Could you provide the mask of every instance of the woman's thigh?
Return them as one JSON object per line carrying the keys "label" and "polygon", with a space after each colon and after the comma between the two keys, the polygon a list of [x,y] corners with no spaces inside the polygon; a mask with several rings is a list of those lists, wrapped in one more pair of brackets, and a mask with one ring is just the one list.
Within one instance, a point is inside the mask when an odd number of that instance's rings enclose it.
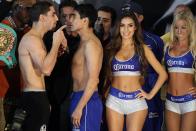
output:
{"label": "woman's thigh", "polygon": [[147,114],[148,110],[147,112],[147,109],[139,111],[138,111],[127,115],[126,119],[126,123],[127,131],[141,131],[143,127]]}
{"label": "woman's thigh", "polygon": [[124,121],[124,115],[119,113],[115,111],[110,108],[106,107],[106,117],[108,125],[108,127],[109,131],[122,131],[123,129],[124,123],[123,125]]}

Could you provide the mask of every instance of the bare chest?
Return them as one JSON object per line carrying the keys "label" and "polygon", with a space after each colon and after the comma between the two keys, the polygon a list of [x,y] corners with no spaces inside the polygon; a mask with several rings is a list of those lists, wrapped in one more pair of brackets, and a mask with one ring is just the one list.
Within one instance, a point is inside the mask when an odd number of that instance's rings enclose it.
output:
{"label": "bare chest", "polygon": [[74,65],[74,67],[81,66],[84,64],[84,59],[85,61],[84,56],[84,48],[82,47],[80,47],[76,52],[73,58],[72,64],[72,68]]}

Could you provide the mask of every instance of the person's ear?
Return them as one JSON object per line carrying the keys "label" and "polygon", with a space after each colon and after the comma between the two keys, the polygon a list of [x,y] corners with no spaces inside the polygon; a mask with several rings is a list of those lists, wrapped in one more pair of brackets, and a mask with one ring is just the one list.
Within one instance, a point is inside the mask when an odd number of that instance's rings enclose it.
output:
{"label": "person's ear", "polygon": [[138,18],[139,23],[141,23],[143,21],[144,17],[143,15],[139,15]]}
{"label": "person's ear", "polygon": [[86,16],[84,19],[83,17],[83,21],[86,25],[86,22],[88,26],[89,20]]}
{"label": "person's ear", "polygon": [[39,19],[42,23],[45,19],[45,16],[41,14],[39,17]]}

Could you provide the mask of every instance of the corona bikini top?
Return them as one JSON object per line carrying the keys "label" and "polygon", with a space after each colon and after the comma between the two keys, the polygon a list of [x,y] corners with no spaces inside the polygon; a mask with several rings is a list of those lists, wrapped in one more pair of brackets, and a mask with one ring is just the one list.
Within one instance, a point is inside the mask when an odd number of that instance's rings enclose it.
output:
{"label": "corona bikini top", "polygon": [[4,24],[0,23],[0,61],[2,61],[10,68],[11,68],[17,63],[16,60],[15,53],[17,40],[17,36],[15,31],[10,27]]}
{"label": "corona bikini top", "polygon": [[135,54],[135,55],[127,60],[120,60],[115,57],[113,58],[112,62],[111,66],[112,64],[112,72],[113,76],[136,76],[140,75],[140,67],[139,56]]}
{"label": "corona bikini top", "polygon": [[195,58],[192,53],[191,50],[190,50],[183,54],[179,56],[171,56],[169,53],[169,48],[168,46],[165,53],[164,60],[165,64],[168,70],[168,72],[186,73],[190,74],[194,74],[194,73],[195,67],[194,69],[195,62]]}

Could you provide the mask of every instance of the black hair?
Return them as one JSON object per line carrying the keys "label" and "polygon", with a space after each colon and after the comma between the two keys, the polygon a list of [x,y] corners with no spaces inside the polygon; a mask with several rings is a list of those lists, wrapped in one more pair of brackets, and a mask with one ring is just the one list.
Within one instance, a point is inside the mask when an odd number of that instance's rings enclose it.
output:
{"label": "black hair", "polygon": [[97,18],[97,11],[92,4],[81,4],[77,6],[76,6],[75,10],[79,13],[80,17],[80,18],[84,18],[87,17],[89,21],[89,27],[94,27],[95,22]]}
{"label": "black hair", "polygon": [[30,17],[32,21],[33,22],[38,21],[41,14],[45,14],[49,11],[51,6],[52,6],[54,5],[49,2],[45,1],[41,1],[36,3],[30,8]]}
{"label": "black hair", "polygon": [[59,12],[61,12],[61,9],[65,7],[71,7],[75,8],[77,6],[77,2],[73,0],[66,0],[68,1],[64,1],[60,3],[59,8]]}
{"label": "black hair", "polygon": [[98,11],[102,11],[107,12],[111,14],[111,20],[112,28],[115,24],[116,18],[117,17],[115,9],[111,8],[113,7],[105,6],[101,6],[103,7],[98,8]]}

